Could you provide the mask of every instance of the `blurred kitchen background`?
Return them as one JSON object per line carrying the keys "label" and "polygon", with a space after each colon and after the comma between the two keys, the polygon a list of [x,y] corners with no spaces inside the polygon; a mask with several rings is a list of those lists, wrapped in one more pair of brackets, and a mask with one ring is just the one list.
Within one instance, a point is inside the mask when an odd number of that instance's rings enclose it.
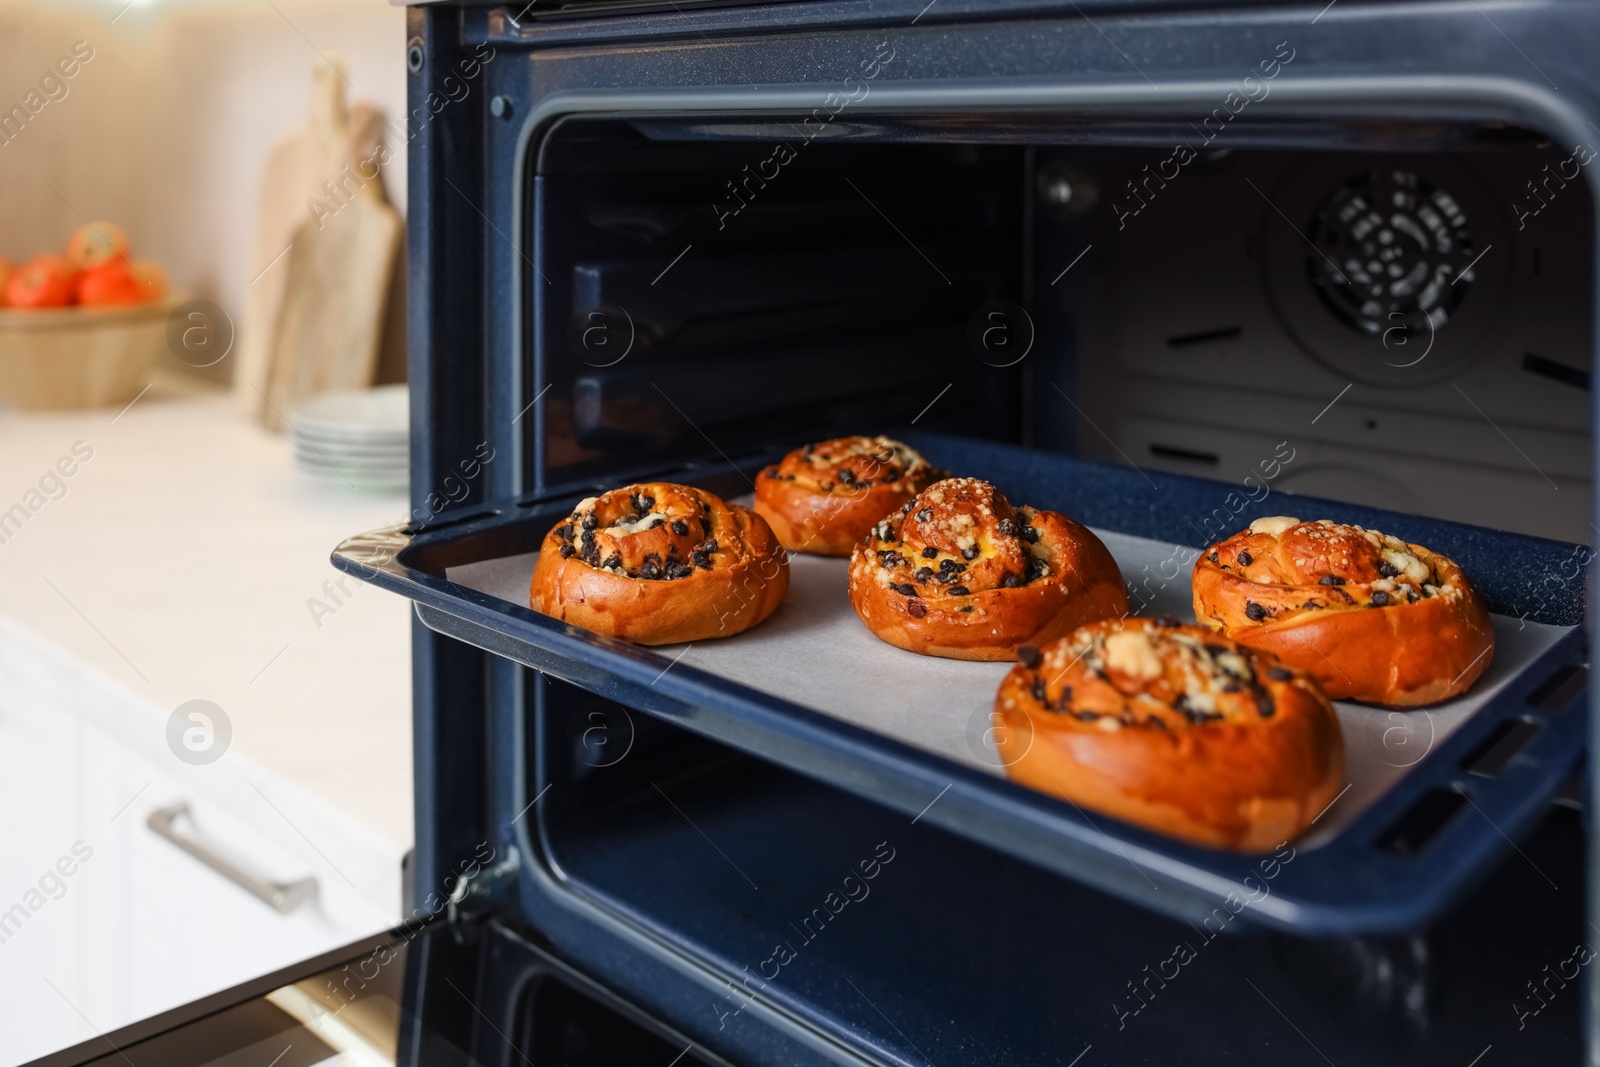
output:
{"label": "blurred kitchen background", "polygon": [[[11,263],[0,314],[0,946],[0,1066],[24,1062],[354,940],[402,917],[401,862],[412,841],[409,616],[406,605],[339,576],[327,555],[347,535],[406,520],[404,386],[404,380],[405,10],[380,0],[0,0],[0,258]],[[305,203],[353,150],[370,160],[382,140],[377,176],[322,193],[325,218]]]}
{"label": "blurred kitchen background", "polygon": [[[405,115],[405,10],[380,0],[136,0],[124,10],[125,0],[3,0],[0,4],[0,103],[9,109],[78,40],[93,48],[94,56],[68,84],[68,96],[48,104],[15,140],[0,147],[0,256],[17,261],[57,245],[85,220],[44,182],[49,179],[90,217],[118,222],[136,239],[141,254],[163,264],[174,289],[194,292],[230,309],[241,307],[254,272],[249,256],[265,162],[276,142],[306,125],[311,109],[313,67],[331,55],[345,57],[348,101],[369,101],[399,126]],[[403,211],[406,185],[405,152],[392,131],[393,158],[381,168],[389,202]]]}

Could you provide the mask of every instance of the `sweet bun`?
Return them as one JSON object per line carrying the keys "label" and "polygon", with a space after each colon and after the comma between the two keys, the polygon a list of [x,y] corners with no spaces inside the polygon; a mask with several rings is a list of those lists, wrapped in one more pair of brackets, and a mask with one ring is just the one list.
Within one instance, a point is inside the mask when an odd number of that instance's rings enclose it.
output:
{"label": "sweet bun", "polygon": [[851,436],[827,441],[790,452],[777,464],[765,468],[757,479],[754,508],[771,525],[785,549],[828,556],[847,556],[872,526],[942,476],[918,453],[903,443],[884,437]]}
{"label": "sweet bun", "polygon": [[1280,663],[1275,657],[1170,619],[1129,618],[1092,623],[1041,649],[1026,647],[998,690],[993,713],[998,754],[1010,779],[1090,809],[1198,844],[1249,851],[1267,850],[1299,834],[1334,800],[1343,786],[1344,748],[1335,709],[1309,674]]}
{"label": "sweet bun", "polygon": [[583,501],[548,534],[542,544],[530,586],[530,606],[536,611],[598,633],[648,645],[698,641],[740,633],[769,617],[786,596],[789,578],[787,556],[766,522],[757,514],[700,489],[667,483],[629,485]]}
{"label": "sweet bun", "polygon": [[886,642],[917,653],[956,659],[999,661],[1013,658],[1021,645],[1047,642],[1086,623],[1125,614],[1128,604],[1121,573],[1105,545],[1087,528],[1056,512],[1014,507],[992,484],[964,477],[936,482],[871,529],[854,548],[849,569],[849,600],[870,631]]}
{"label": "sweet bun", "polygon": [[1234,640],[1274,653],[1285,662],[1311,673],[1330,697],[1405,707],[1431,704],[1465,692],[1492,662],[1495,639],[1489,613],[1458,564],[1446,557],[1380,532],[1329,521],[1303,522],[1289,516],[1257,519],[1250,528],[1212,546],[1196,562],[1192,582],[1196,618]]}

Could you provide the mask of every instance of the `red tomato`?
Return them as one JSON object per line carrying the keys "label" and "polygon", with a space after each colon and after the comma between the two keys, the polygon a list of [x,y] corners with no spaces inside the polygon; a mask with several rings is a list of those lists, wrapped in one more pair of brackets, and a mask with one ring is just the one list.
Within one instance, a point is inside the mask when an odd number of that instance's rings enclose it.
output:
{"label": "red tomato", "polygon": [[115,260],[126,259],[130,251],[128,240],[121,228],[111,222],[100,221],[82,225],[71,235],[66,250],[66,258],[78,269],[88,269]]}
{"label": "red tomato", "polygon": [[13,266],[8,260],[0,259],[0,308],[8,305],[6,291],[9,281],[15,270]]}
{"label": "red tomato", "polygon": [[6,286],[6,301],[10,306],[20,308],[47,308],[67,306],[73,302],[75,271],[64,258],[51,254],[45,254],[37,257],[11,274]]}
{"label": "red tomato", "polygon": [[77,284],[77,300],[82,306],[101,307],[139,304],[158,300],[165,292],[166,284],[164,275],[154,263],[147,261],[132,263],[125,260],[115,260],[84,271]]}

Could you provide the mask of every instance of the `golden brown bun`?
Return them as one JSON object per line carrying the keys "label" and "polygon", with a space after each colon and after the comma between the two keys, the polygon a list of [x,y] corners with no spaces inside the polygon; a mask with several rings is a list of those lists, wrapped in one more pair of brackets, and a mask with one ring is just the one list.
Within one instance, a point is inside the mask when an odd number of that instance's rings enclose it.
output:
{"label": "golden brown bun", "polygon": [[1121,574],[1109,551],[1089,529],[1058,513],[1013,507],[991,484],[974,479],[946,479],[927,488],[874,528],[854,547],[849,570],[849,598],[870,631],[886,642],[917,653],[958,659],[999,661],[1012,658],[1022,644],[1042,644],[1089,622],[1127,613],[1127,599]]}
{"label": "golden brown bun", "polygon": [[941,476],[913,448],[886,437],[853,436],[827,441],[790,452],[778,464],[765,468],[757,479],[754,508],[769,523],[786,549],[828,556],[847,556],[869,529]]}
{"label": "golden brown bun", "polygon": [[787,556],[762,517],[700,489],[666,483],[631,484],[584,501],[545,537],[531,581],[530,606],[537,611],[598,633],[648,645],[690,642],[740,633],[767,618],[785,598],[789,580]]}
{"label": "golden brown bun", "polygon": [[998,753],[1011,779],[1079,805],[1201,845],[1252,851],[1267,850],[1301,833],[1343,789],[1344,747],[1335,711],[1310,675],[1199,627],[1166,620],[1130,618],[1097,622],[1039,650],[1026,648],[999,688],[994,709]]}
{"label": "golden brown bun", "polygon": [[1330,697],[1406,707],[1429,705],[1465,692],[1491,663],[1495,639],[1489,613],[1456,562],[1420,546],[1356,526],[1275,517],[1255,520],[1251,528],[1214,545],[1197,559],[1192,582],[1196,618],[1239,642],[1275,653],[1286,662],[1311,673]]}

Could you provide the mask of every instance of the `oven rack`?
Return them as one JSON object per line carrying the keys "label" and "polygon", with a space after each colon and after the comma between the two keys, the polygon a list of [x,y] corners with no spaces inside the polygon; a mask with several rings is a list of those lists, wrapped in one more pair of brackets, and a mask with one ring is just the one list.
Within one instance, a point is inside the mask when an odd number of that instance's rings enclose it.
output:
{"label": "oven rack", "polygon": [[[937,465],[994,482],[1011,498],[1066,512],[1089,526],[1203,548],[1195,519],[1225,508],[1239,529],[1259,515],[1290,512],[1371,526],[1446,553],[1462,564],[1494,613],[1570,628],[1330,840],[1296,850],[1261,896],[1260,857],[1190,845],[1073,806],[936,754],[681,662],[660,651],[589,633],[446,578],[449,569],[528,552],[591,485],[557,497],[510,503],[488,515],[416,533],[397,526],[361,535],[340,544],[331,558],[338,569],[415,601],[420,620],[435,630],[730,746],[1167,915],[1193,923],[1247,900],[1242,913],[1258,924],[1305,934],[1339,936],[1412,930],[1428,922],[1512,848],[1576,770],[1586,745],[1587,650],[1580,546],[1285,493],[1251,504],[1230,483],[1100,464],[1018,447],[931,434],[900,435]],[[747,486],[747,475],[785,449],[739,464],[703,464],[655,474],[733,496]]]}

